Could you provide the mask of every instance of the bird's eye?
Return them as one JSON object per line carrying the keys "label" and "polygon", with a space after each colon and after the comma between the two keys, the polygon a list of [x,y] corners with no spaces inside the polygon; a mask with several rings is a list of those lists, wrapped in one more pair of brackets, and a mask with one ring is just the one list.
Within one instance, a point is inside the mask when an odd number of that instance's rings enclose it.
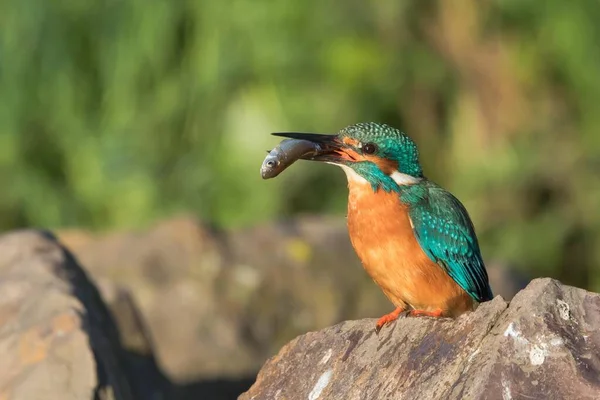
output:
{"label": "bird's eye", "polygon": [[367,143],[363,145],[362,148],[363,153],[368,154],[374,154],[377,150],[377,146],[373,143]]}

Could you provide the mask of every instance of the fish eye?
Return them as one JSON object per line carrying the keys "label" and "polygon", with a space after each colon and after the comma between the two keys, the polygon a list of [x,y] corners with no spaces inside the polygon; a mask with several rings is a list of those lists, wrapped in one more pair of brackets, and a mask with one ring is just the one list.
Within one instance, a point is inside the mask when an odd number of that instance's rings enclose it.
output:
{"label": "fish eye", "polygon": [[374,154],[377,150],[377,145],[376,145],[373,143],[367,143],[363,145],[362,148],[363,153],[368,154]]}
{"label": "fish eye", "polygon": [[270,168],[274,168],[275,167],[280,163],[276,160],[269,160],[268,162],[267,160],[266,166]]}

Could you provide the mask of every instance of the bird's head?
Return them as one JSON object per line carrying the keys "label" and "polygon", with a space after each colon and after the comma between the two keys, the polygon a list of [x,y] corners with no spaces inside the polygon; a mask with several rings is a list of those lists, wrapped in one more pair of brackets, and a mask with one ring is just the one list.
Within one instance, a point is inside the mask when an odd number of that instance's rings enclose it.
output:
{"label": "bird's head", "polygon": [[418,159],[418,150],[412,139],[402,132],[390,126],[371,122],[352,125],[343,129],[336,135],[289,132],[273,134],[278,136],[311,141],[320,145],[321,149],[317,154],[305,159],[325,162],[341,166],[345,171],[349,181],[369,182],[375,191],[380,188],[386,191],[399,190],[400,186],[413,184],[419,182],[423,177],[422,169]]}

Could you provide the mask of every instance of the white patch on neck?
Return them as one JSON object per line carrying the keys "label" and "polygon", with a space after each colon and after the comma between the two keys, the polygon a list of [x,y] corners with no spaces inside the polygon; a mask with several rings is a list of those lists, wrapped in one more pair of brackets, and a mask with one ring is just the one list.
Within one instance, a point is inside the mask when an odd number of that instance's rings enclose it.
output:
{"label": "white patch on neck", "polygon": [[[367,184],[369,183],[366,179],[361,176],[352,168],[346,165],[330,162],[328,163],[334,165],[341,167],[345,173],[349,182],[357,183],[362,184]],[[402,173],[398,171],[394,171],[390,176],[397,184],[401,186],[406,185],[412,185],[418,183],[423,179],[417,178],[407,174]]]}
{"label": "white patch on neck", "polygon": [[394,171],[390,176],[397,184],[401,186],[406,185],[412,185],[417,183],[421,181],[421,178],[418,178],[402,173],[398,171]]}
{"label": "white patch on neck", "polygon": [[330,163],[332,164],[341,167],[346,174],[348,181],[348,182],[352,182],[362,184],[368,184],[368,181],[357,173],[355,170],[350,167],[346,165],[334,163]]}

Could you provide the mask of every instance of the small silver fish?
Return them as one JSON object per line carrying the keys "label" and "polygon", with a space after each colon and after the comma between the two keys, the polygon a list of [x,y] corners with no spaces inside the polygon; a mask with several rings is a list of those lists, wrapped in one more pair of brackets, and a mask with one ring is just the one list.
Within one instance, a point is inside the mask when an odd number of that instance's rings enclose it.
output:
{"label": "small silver fish", "polygon": [[267,179],[274,178],[300,158],[314,156],[322,149],[319,145],[310,141],[295,139],[285,139],[271,151],[269,153],[263,162],[260,171],[263,179]]}

